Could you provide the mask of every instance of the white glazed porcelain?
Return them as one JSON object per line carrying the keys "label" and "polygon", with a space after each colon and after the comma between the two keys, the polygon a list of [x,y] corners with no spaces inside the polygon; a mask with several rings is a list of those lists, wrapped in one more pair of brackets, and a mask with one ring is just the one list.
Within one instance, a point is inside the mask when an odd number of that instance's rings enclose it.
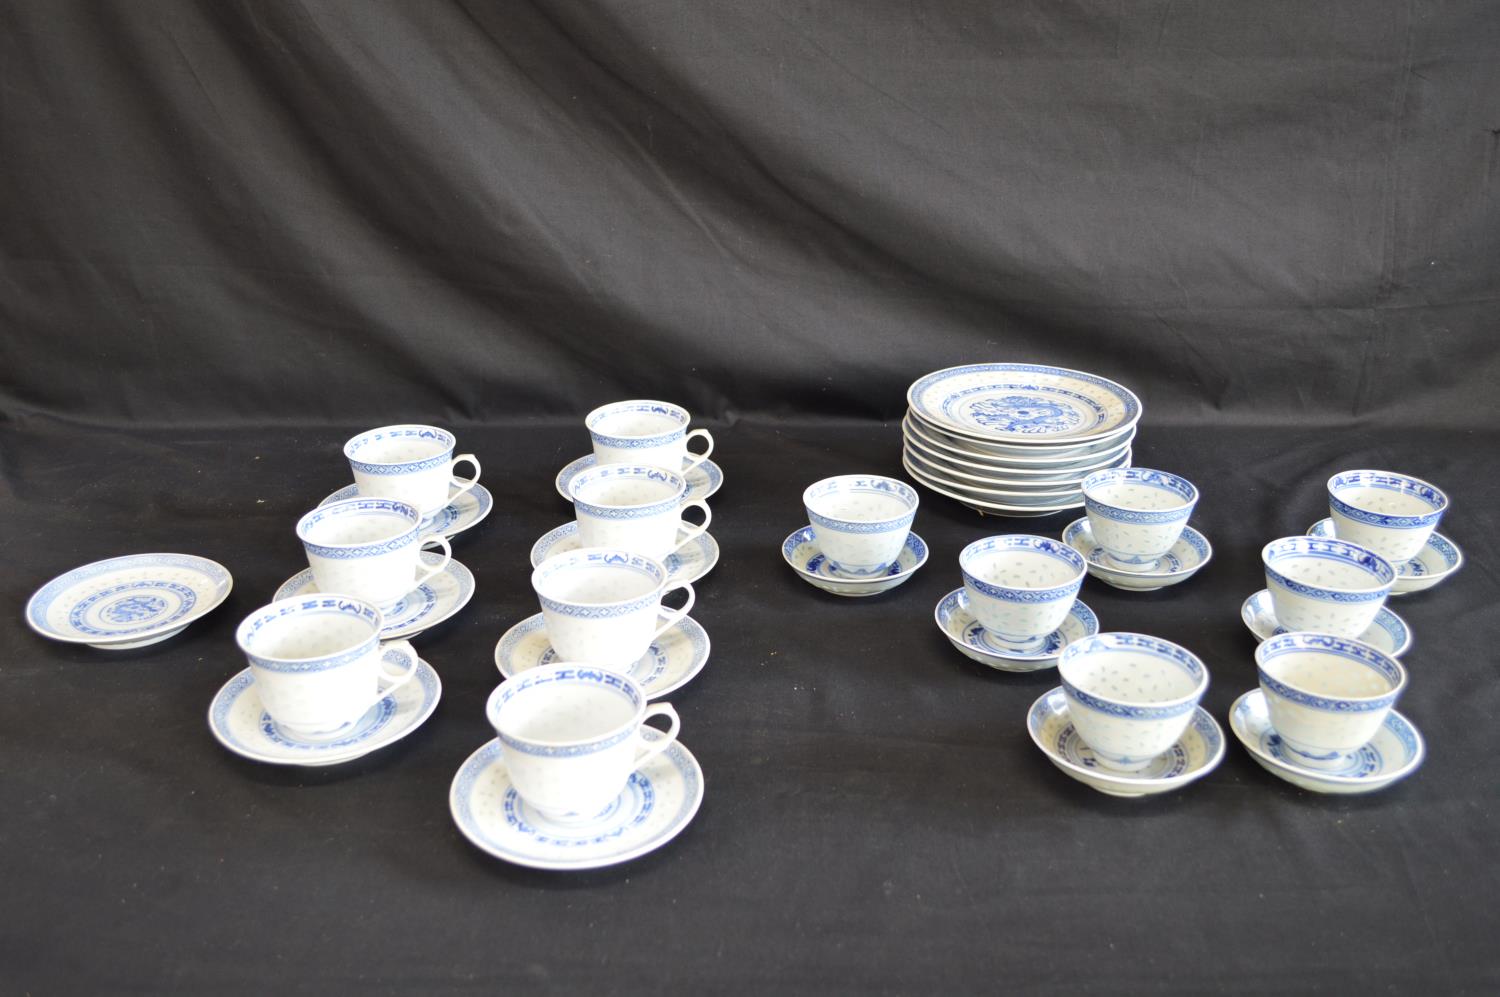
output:
{"label": "white glazed porcelain", "polygon": [[[676,468],[688,484],[683,500],[694,501],[708,499],[723,486],[723,470],[712,460],[705,459],[698,463],[695,458],[687,457]],[[596,466],[600,463],[594,454],[590,453],[567,464],[559,472],[555,480],[555,487],[561,497],[572,502],[568,487],[575,475]]]}
{"label": "white glazed porcelain", "polygon": [[909,412],[902,422],[904,442],[918,447],[934,456],[1001,471],[1020,471],[1039,474],[1082,472],[1091,465],[1103,465],[1117,460],[1130,450],[1135,434],[1132,432],[1100,442],[1078,445],[1055,446],[1031,444],[991,444],[949,435],[936,430]]}
{"label": "white glazed porcelain", "polygon": [[[711,533],[706,532],[694,538],[683,547],[661,559],[668,572],[668,587],[681,582],[695,582],[712,570],[719,560],[720,553],[718,544]],[[585,545],[580,540],[578,523],[574,521],[557,527],[540,537],[533,546],[529,556],[531,565],[534,569],[544,561],[556,555],[579,549]],[[694,526],[684,519],[679,526],[686,533]]]}
{"label": "white glazed porcelain", "polygon": [[[1387,607],[1382,607],[1372,623],[1367,629],[1353,638],[1396,658],[1407,651],[1413,642],[1411,629],[1402,618]],[[1277,620],[1268,590],[1263,589],[1248,598],[1242,605],[1241,619],[1260,642],[1290,631]]]}
{"label": "white glazed porcelain", "polygon": [[1081,486],[1092,537],[1104,551],[1106,563],[1115,570],[1149,572],[1157,571],[1158,563],[1177,542],[1198,500],[1198,489],[1183,477],[1163,471],[1137,467],[1098,470],[1084,479]]}
{"label": "white glazed porcelain", "polygon": [[[404,424],[387,426],[357,434],[345,443],[344,448],[360,497],[397,499],[413,506],[425,517],[437,513],[477,483],[482,468],[473,454],[453,455],[456,439],[451,432],[432,426]],[[473,466],[473,478],[466,480],[456,479],[454,470],[461,462]]]}
{"label": "white glazed porcelain", "polygon": [[1087,561],[1089,574],[1114,587],[1129,591],[1152,591],[1186,581],[1199,571],[1212,558],[1212,548],[1206,538],[1191,526],[1185,526],[1177,542],[1156,563],[1150,571],[1121,571],[1110,565],[1102,548],[1094,541],[1089,520],[1085,517],[1070,523],[1062,533],[1063,541],[1081,553]]}
{"label": "white glazed porcelain", "polygon": [[1407,684],[1407,673],[1395,658],[1357,641],[1325,634],[1294,632],[1273,637],[1259,645],[1255,654],[1260,685],[1272,725],[1300,766],[1311,768],[1340,768],[1347,764],[1347,755],[1369,742],[1383,723]]}
{"label": "white glazed porcelain", "polygon": [[874,596],[890,590],[906,582],[928,559],[928,547],[921,537],[913,531],[907,533],[905,544],[895,560],[883,575],[850,577],[840,572],[821,551],[813,528],[809,526],[795,531],[782,542],[782,554],[785,561],[804,581],[833,595],[856,598]]}
{"label": "white glazed porcelain", "polygon": [[[706,501],[685,501],[686,480],[676,472],[653,466],[610,462],[576,474],[569,483],[581,545],[591,547],[617,547],[662,560],[692,543],[707,530],[713,516]],[[681,514],[689,508],[701,510],[702,524],[685,526]]]}
{"label": "white glazed porcelain", "polygon": [[1425,745],[1417,728],[1398,711],[1391,710],[1371,740],[1347,756],[1343,763],[1333,768],[1313,768],[1303,765],[1295,754],[1288,749],[1270,721],[1264,694],[1258,688],[1243,694],[1234,704],[1229,713],[1230,728],[1258,764],[1273,775],[1308,791],[1326,794],[1349,795],[1378,791],[1411,774],[1420,766],[1425,756]]}
{"label": "white glazed porcelain", "polygon": [[[385,607],[394,605],[413,590],[443,572],[452,557],[448,539],[440,535],[422,536],[421,527],[422,517],[415,507],[395,499],[361,497],[332,503],[312,509],[299,520],[296,530],[319,590],[326,593],[341,593]],[[429,544],[438,546],[442,552],[439,563],[422,564],[418,553]]]}
{"label": "white glazed porcelain", "polygon": [[1103,633],[1067,646],[1059,657],[1058,667],[1071,721],[1103,767],[1120,772],[1140,772],[1177,742],[1190,721],[1208,684],[1208,670],[1197,657],[1179,645],[1150,636],[1132,633]]}
{"label": "white glazed porcelain", "polygon": [[[550,638],[561,659],[625,670],[645,652],[652,641],[689,614],[696,597],[691,583],[669,583],[667,568],[657,560],[615,548],[582,548],[547,559],[532,571],[532,585],[538,596]],[[679,610],[662,611],[662,595],[678,587],[687,593],[686,604]]]}
{"label": "white glazed porcelain", "polygon": [[968,658],[1000,671],[1024,673],[1055,667],[1060,653],[1067,645],[1100,632],[1097,615],[1082,600],[1074,599],[1066,617],[1058,629],[1044,636],[1041,649],[1030,652],[1017,652],[995,638],[975,617],[969,608],[967,589],[957,588],[939,600],[934,612],[935,622],[953,646]]}
{"label": "white glazed porcelain", "polygon": [[804,506],[821,551],[841,575],[852,578],[875,577],[886,574],[901,552],[917,511],[919,497],[914,489],[899,480],[876,475],[849,474],[826,478],[807,487],[803,495]]}
{"label": "white glazed porcelain", "polygon": [[948,433],[985,442],[1057,442],[1080,443],[1107,438],[1130,431],[1142,413],[1139,399],[1125,387],[1096,375],[1047,365],[1010,363],[986,363],[953,367],[927,374],[912,384],[906,397],[912,412],[923,420]]}
{"label": "white glazed porcelain", "polygon": [[1116,772],[1101,765],[1097,755],[1082,738],[1072,722],[1064,690],[1060,687],[1043,694],[1033,705],[1028,715],[1028,729],[1033,741],[1057,768],[1076,780],[1106,795],[1133,798],[1174,791],[1202,777],[1215,769],[1224,757],[1225,742],[1221,728],[1209,713],[1201,707],[1196,708],[1181,737],[1137,772]]}
{"label": "white glazed porcelain", "polygon": [[1048,636],[1058,629],[1069,614],[1087,569],[1082,555],[1060,541],[1034,535],[1012,534],[981,539],[966,546],[958,557],[970,610],[999,643],[1023,654],[1045,651]]}
{"label": "white glazed porcelain", "polygon": [[[425,515],[420,526],[423,538],[436,534],[450,538],[468,530],[485,519],[492,510],[494,503],[493,497],[484,485],[470,482],[461,485],[456,482],[450,484],[450,502],[430,515]],[[358,485],[350,484],[333,492],[319,502],[319,506],[346,499],[360,497]]]}
{"label": "white glazed porcelain", "polygon": [[[516,791],[503,764],[501,743],[493,740],[473,753],[458,770],[450,790],[450,809],[458,829],[478,848],[505,861],[528,867],[553,870],[582,870],[614,865],[654,851],[673,839],[690,823],[701,802],[705,785],[701,766],[681,742],[672,741],[664,752],[644,762],[629,778],[622,792],[592,821],[560,823],[532,810]],[[647,742],[663,737],[650,727],[641,730]]]}
{"label": "white glazed porcelain", "polygon": [[1359,635],[1369,627],[1381,609],[1395,579],[1395,570],[1387,561],[1367,549],[1347,542],[1303,536],[1283,538],[1269,543],[1262,549],[1262,560],[1276,618],[1290,631],[1312,631],[1347,636]]}
{"label": "white glazed porcelain", "polygon": [[[1400,563],[1392,562],[1398,574],[1392,586],[1391,595],[1399,595],[1426,590],[1440,583],[1463,564],[1463,554],[1457,544],[1443,534],[1433,531],[1422,548],[1414,557]],[[1327,539],[1337,537],[1332,518],[1325,518],[1314,523],[1307,531],[1307,535]]]}
{"label": "white glazed porcelain", "polygon": [[[272,603],[248,615],[236,630],[237,643],[248,661],[260,702],[279,727],[297,740],[328,740],[339,736],[375,704],[416,677],[418,656],[405,641],[382,646],[378,638],[384,621],[378,607],[340,594],[292,598]],[[392,676],[382,667],[386,650],[402,649],[406,671]]]}
{"label": "white glazed porcelain", "polygon": [[[213,699],[209,711],[209,726],[214,736],[226,749],[252,760],[265,763],[311,767],[334,765],[357,759],[400,740],[420,727],[433,713],[441,697],[441,682],[436,672],[427,662],[418,660],[416,679],[385,696],[335,739],[309,741],[297,739],[278,727],[260,701],[254,677],[248,668],[231,678]],[[403,668],[407,649],[395,645],[381,651],[387,665]]]}
{"label": "white glazed porcelain", "polygon": [[27,624],[46,638],[109,650],[123,650],[146,646],[169,638],[222,603],[232,589],[232,577],[224,566],[207,558],[177,553],[149,553],[116,557],[80,566],[49,581],[31,596],[24,611]]}
{"label": "white glazed porcelain", "polygon": [[1332,475],[1327,484],[1330,513],[1338,537],[1371,550],[1396,565],[1418,556],[1450,504],[1446,494],[1426,481],[1394,472],[1367,470],[1351,470]]}
{"label": "white glazed porcelain", "polygon": [[1079,480],[1045,482],[1038,484],[1027,482],[1018,485],[964,472],[944,470],[925,459],[915,449],[907,448],[903,458],[917,469],[936,479],[949,482],[955,487],[994,501],[1048,505],[1072,500],[1079,490]]}
{"label": "white glazed porcelain", "polygon": [[[615,671],[570,663],[558,663],[534,667],[502,682],[489,697],[486,713],[501,745],[503,762],[514,787],[527,804],[552,820],[579,821],[595,819],[620,792],[633,771],[671,745],[681,725],[671,704],[648,705],[646,694],[634,680]],[[664,715],[671,724],[664,737],[647,741],[640,732],[646,719]]]}
{"label": "white glazed porcelain", "polygon": [[[639,684],[649,699],[656,699],[683,686],[698,674],[708,662],[711,643],[704,628],[690,617],[685,617],[654,640],[643,655],[629,666],[625,673]],[[544,617],[539,613],[517,624],[505,633],[497,643],[494,653],[495,666],[506,679],[529,669],[561,660],[548,638]]]}
{"label": "white glazed porcelain", "polygon": [[[585,423],[592,439],[594,455],[600,464],[621,462],[652,465],[675,469],[685,461],[684,471],[703,463],[713,451],[714,440],[706,429],[687,430],[692,417],[682,407],[663,401],[639,399],[612,403],[596,408],[586,416]],[[688,451],[688,441],[701,437],[706,443],[706,448],[698,454]]]}
{"label": "white glazed porcelain", "polygon": [[[410,638],[451,618],[467,605],[475,591],[474,577],[468,568],[455,559],[442,566],[442,555],[423,551],[419,559],[425,567],[440,566],[442,572],[422,582],[394,604],[382,607],[383,625],[380,636],[383,641]],[[321,593],[311,569],[305,569],[283,583],[273,595],[273,601]]]}
{"label": "white glazed porcelain", "polygon": [[1011,518],[1024,518],[1048,516],[1054,513],[1081,507],[1083,503],[1081,492],[1072,493],[1067,500],[1057,504],[1037,505],[1017,505],[1000,502],[984,497],[984,493],[964,489],[921,470],[914,465],[907,454],[903,453],[902,461],[903,467],[917,482],[984,515],[995,514]]}

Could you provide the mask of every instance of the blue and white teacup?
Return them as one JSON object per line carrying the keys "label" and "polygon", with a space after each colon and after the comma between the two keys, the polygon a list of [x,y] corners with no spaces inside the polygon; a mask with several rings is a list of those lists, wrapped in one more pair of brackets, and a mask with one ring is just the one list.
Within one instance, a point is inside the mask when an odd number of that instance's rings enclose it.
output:
{"label": "blue and white teacup", "polygon": [[[677,472],[650,465],[617,463],[598,464],[573,476],[568,486],[575,510],[579,540],[584,547],[617,547],[662,560],[705,533],[711,521],[711,512],[705,500],[682,501],[688,485],[684,477]],[[689,508],[701,509],[704,518],[700,526],[683,529],[682,513]]]}
{"label": "blue and white teacup", "polygon": [[[412,646],[403,640],[380,644],[379,635],[384,623],[380,610],[367,602],[338,594],[295,597],[274,602],[248,615],[236,630],[236,641],[248,660],[259,700],[276,725],[291,736],[311,741],[335,736],[396,689],[410,681],[416,674],[420,663]],[[401,669],[395,676],[386,670],[388,665]]]}
{"label": "blue and white teacup", "polygon": [[[590,434],[597,463],[627,463],[659,466],[684,473],[703,463],[713,451],[714,440],[706,429],[687,430],[691,417],[687,410],[672,403],[646,399],[637,399],[607,404],[593,410],[584,419]],[[688,451],[688,441],[695,438],[705,439],[707,446],[700,454]]]}
{"label": "blue and white teacup", "polygon": [[1134,633],[1103,633],[1068,645],[1059,656],[1058,666],[1070,719],[1080,738],[1091,747],[1101,766],[1123,772],[1139,771],[1175,744],[1188,726],[1209,682],[1208,671],[1199,658],[1179,645],[1151,636]]}
{"label": "blue and white teacup", "polygon": [[1359,641],[1326,634],[1296,632],[1277,635],[1259,645],[1255,653],[1259,679],[1271,724],[1283,743],[1300,763],[1314,768],[1340,767],[1349,755],[1373,739],[1407,684],[1407,672],[1396,659]]}
{"label": "blue and white teacup", "polygon": [[1086,476],[1081,486],[1091,533],[1110,565],[1125,571],[1150,572],[1180,538],[1199,497],[1198,489],[1188,480],[1169,472],[1137,467],[1103,469]]}
{"label": "blue and white teacup", "polygon": [[[667,568],[656,559],[617,548],[581,548],[549,558],[534,570],[531,582],[540,602],[548,638],[559,659],[625,671],[648,650],[652,641],[684,618],[694,605],[695,591],[689,582],[669,584]],[[687,592],[686,602],[680,610],[664,610],[661,604],[665,594],[679,588]]]}
{"label": "blue and white teacup", "polygon": [[1420,553],[1448,508],[1449,500],[1444,492],[1424,480],[1392,472],[1368,470],[1350,470],[1333,475],[1328,482],[1329,506],[1336,536],[1371,550],[1395,564],[1403,564]]}
{"label": "blue and white teacup", "polygon": [[[586,821],[598,815],[617,797],[634,771],[675,742],[681,724],[670,703],[649,704],[641,687],[629,677],[606,669],[571,663],[556,663],[533,667],[503,682],[489,697],[485,711],[501,745],[501,758],[514,789],[529,806],[556,821]],[[650,742],[641,735],[646,720],[656,715],[669,718],[669,729]]]}
{"label": "blue and white teacup", "polygon": [[1397,572],[1388,561],[1368,549],[1342,540],[1302,536],[1281,538],[1266,545],[1262,552],[1266,580],[1277,622],[1288,631],[1312,631],[1352,637],[1362,634],[1373,622],[1391,590]]}
{"label": "blue and white teacup", "polygon": [[[449,542],[439,534],[423,538],[419,527],[423,519],[416,508],[397,499],[360,497],[333,502],[306,513],[295,527],[320,593],[342,593],[388,608],[428,580],[446,569],[452,557]],[[419,551],[432,544],[443,552],[439,564],[420,570]]]}
{"label": "blue and white teacup", "polygon": [[[344,453],[349,462],[359,494],[363,497],[392,498],[407,502],[427,517],[442,509],[458,496],[472,489],[479,480],[481,470],[479,462],[473,454],[452,455],[457,440],[452,433],[434,426],[407,424],[382,427],[356,435],[344,444]],[[465,480],[456,478],[453,471],[460,462],[473,466],[473,478]]]}
{"label": "blue and white teacup", "polygon": [[874,475],[849,474],[827,478],[813,484],[804,491],[804,505],[820,550],[837,572],[847,577],[870,577],[886,573],[902,551],[918,507],[919,497],[915,489],[900,480]]}
{"label": "blue and white teacup", "polygon": [[1013,534],[985,538],[971,543],[960,552],[959,561],[969,605],[977,620],[996,638],[1022,654],[1043,649],[1047,636],[1060,627],[1070,612],[1086,573],[1087,561],[1069,545],[1041,536]]}

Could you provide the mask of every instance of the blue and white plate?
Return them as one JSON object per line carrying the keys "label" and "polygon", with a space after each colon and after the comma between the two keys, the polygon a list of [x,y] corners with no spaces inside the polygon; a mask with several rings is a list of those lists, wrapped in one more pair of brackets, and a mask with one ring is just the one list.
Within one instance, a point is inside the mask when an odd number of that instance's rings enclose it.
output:
{"label": "blue and white plate", "polygon": [[110,650],[138,648],[168,639],[222,603],[232,589],[232,575],[219,563],[199,556],[171,553],[149,553],[110,558],[78,567],[51,580],[31,595],[24,616],[33,630],[47,638]]}
{"label": "blue and white plate", "polygon": [[1127,433],[1140,418],[1142,407],[1136,395],[1114,381],[1093,374],[1047,365],[1016,363],[985,363],[953,367],[928,374],[911,385],[906,396],[914,415],[941,431],[982,442],[1031,443],[1084,443]]}
{"label": "blue and white plate", "polygon": [[[626,673],[641,686],[649,699],[659,698],[683,686],[698,674],[706,664],[710,653],[710,641],[704,628],[690,617],[685,617],[654,640],[644,655],[631,665]],[[495,666],[506,679],[528,669],[555,661],[558,657],[548,638],[543,615],[538,613],[515,625],[503,635],[497,644],[494,653]]]}
{"label": "blue and white plate", "polygon": [[1392,710],[1372,740],[1350,755],[1342,768],[1331,770],[1308,768],[1295,761],[1272,726],[1262,690],[1257,688],[1239,697],[1231,708],[1229,716],[1230,728],[1256,761],[1270,773],[1308,791],[1330,794],[1357,794],[1377,791],[1411,774],[1420,766],[1425,755],[1424,742],[1416,727],[1400,713]]}
{"label": "blue and white plate", "polygon": [[1074,492],[1063,504],[1035,505],[1017,505],[992,501],[983,498],[979,492],[963,488],[935,477],[915,467],[904,451],[902,461],[903,466],[914,479],[937,493],[954,499],[983,515],[990,514],[1013,518],[1034,518],[1083,507],[1084,503],[1081,491]]}
{"label": "blue and white plate", "polygon": [[[1399,656],[1410,647],[1412,640],[1411,630],[1403,620],[1388,608],[1382,607],[1371,626],[1355,639],[1393,656]],[[1242,620],[1255,636],[1262,641],[1289,631],[1276,620],[1269,590],[1262,589],[1247,599],[1242,606]]]}
{"label": "blue and white plate", "polygon": [[[441,535],[445,537],[451,537],[470,529],[488,516],[493,506],[493,497],[483,484],[475,484],[473,488],[453,498],[447,506],[424,518],[420,526],[422,536]],[[358,497],[357,485],[351,484],[327,496],[319,502],[320,507],[339,500]],[[457,490],[458,486],[450,484],[450,495]]]}
{"label": "blue and white plate", "polygon": [[[711,460],[705,460],[699,465],[683,472],[687,486],[682,502],[705,499],[717,492],[723,484],[723,471]],[[568,491],[569,483],[575,475],[594,466],[597,461],[595,455],[589,454],[566,465],[558,474],[555,483],[558,492],[566,501],[572,501]],[[684,458],[683,467],[687,467],[689,461],[697,458]]]}
{"label": "blue and white plate", "polygon": [[974,616],[969,608],[966,588],[961,587],[944,596],[937,604],[934,615],[938,627],[954,646],[967,657],[995,669],[1010,672],[1029,672],[1055,667],[1060,653],[1068,644],[1099,633],[1099,621],[1094,612],[1082,600],[1076,600],[1060,628],[1047,636],[1045,648],[1031,653],[1017,652],[995,641],[993,637]]}
{"label": "blue and white plate", "polygon": [[[1400,564],[1393,565],[1398,571],[1390,595],[1399,595],[1426,590],[1440,583],[1460,567],[1463,562],[1462,551],[1453,541],[1439,533],[1433,531],[1422,550],[1413,558]],[[1334,523],[1330,517],[1315,522],[1307,531],[1307,535],[1328,539],[1336,539]]]}
{"label": "blue and white plate", "polygon": [[308,742],[283,734],[262,706],[249,668],[235,675],[215,696],[207,717],[213,734],[228,750],[258,762],[314,767],[337,764],[350,761],[398,741],[422,725],[434,711],[441,696],[441,682],[434,668],[419,659],[417,676],[384,698],[350,727],[347,733],[329,741]]}
{"label": "blue and white plate", "polygon": [[[412,637],[450,618],[462,609],[473,596],[475,588],[474,576],[464,565],[451,559],[443,572],[422,583],[393,606],[382,608],[385,624],[380,634],[382,641]],[[280,586],[273,597],[273,601],[318,592],[310,567],[295,575]],[[441,554],[423,550],[419,555],[424,566],[429,567],[441,561]]]}
{"label": "blue and white plate", "polygon": [[868,597],[888,591],[904,583],[924,564],[928,556],[927,544],[914,532],[908,532],[905,544],[896,561],[884,575],[852,578],[841,575],[820,551],[812,526],[807,526],[795,531],[784,540],[782,546],[783,558],[804,581],[832,594],[849,597]]}
{"label": "blue and white plate", "polygon": [[[705,532],[694,539],[683,548],[668,555],[662,562],[669,574],[667,585],[698,581],[716,565],[720,555],[719,546],[711,533]],[[532,546],[529,563],[535,568],[552,556],[578,549],[581,545],[578,535],[578,525],[576,521],[563,524],[544,535]],[[684,529],[697,528],[685,520],[681,523]]]}
{"label": "blue and white plate", "polygon": [[1085,557],[1089,574],[1114,587],[1131,591],[1151,591],[1181,583],[1191,577],[1212,558],[1212,548],[1204,535],[1187,525],[1176,544],[1156,563],[1151,571],[1135,572],[1121,570],[1108,564],[1103,549],[1099,547],[1092,536],[1090,523],[1086,516],[1069,524],[1062,533],[1062,540]]}
{"label": "blue and white plate", "polygon": [[1029,710],[1027,725],[1032,739],[1054,765],[1069,776],[1105,794],[1120,797],[1136,797],[1168,792],[1182,787],[1213,771],[1222,760],[1225,750],[1225,740],[1221,727],[1203,707],[1197,707],[1185,732],[1169,750],[1153,759],[1142,771],[1130,773],[1118,772],[1101,767],[1092,749],[1082,740],[1071,722],[1063,689],[1058,687],[1042,695]]}
{"label": "blue and white plate", "polygon": [[[704,789],[703,772],[698,762],[679,740],[633,773],[619,796],[599,817],[588,823],[557,823],[535,812],[516,792],[500,759],[501,745],[493,739],[473,753],[458,770],[450,791],[450,810],[459,829],[478,849],[515,864],[541,869],[574,870],[597,868],[624,862],[664,846],[690,823],[701,803]],[[648,726],[642,730],[648,741],[663,736]]]}

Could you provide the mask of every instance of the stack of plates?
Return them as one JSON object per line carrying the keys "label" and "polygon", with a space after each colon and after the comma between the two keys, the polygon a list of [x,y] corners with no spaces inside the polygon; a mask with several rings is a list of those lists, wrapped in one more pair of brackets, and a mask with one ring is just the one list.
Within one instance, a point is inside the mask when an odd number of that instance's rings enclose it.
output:
{"label": "stack of plates", "polygon": [[1082,506],[1081,481],[1097,469],[1130,465],[1131,445],[1142,410],[1140,399],[1122,385],[1097,375],[1047,365],[994,363],[947,368],[922,377],[907,392],[909,410],[903,422],[903,466],[916,481],[983,513],[1020,517],[1045,515]]}

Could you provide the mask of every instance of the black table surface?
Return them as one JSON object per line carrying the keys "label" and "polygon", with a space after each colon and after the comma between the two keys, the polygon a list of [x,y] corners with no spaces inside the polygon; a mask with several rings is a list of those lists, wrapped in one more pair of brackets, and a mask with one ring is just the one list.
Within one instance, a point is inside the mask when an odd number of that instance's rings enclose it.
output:
{"label": "black table surface", "polygon": [[[1410,688],[1398,706],[1426,736],[1427,762],[1409,780],[1366,798],[1309,794],[1262,771],[1232,737],[1222,766],[1182,792],[1135,801],[1105,797],[1057,772],[1029,741],[1023,718],[1057,675],[994,673],[955,652],[933,625],[933,605],[959,583],[956,552],[989,532],[1059,533],[1071,517],[988,519],[926,490],[916,524],[933,555],[911,582],[875,600],[838,599],[803,584],[781,561],[779,541],[804,521],[799,492],[814,479],[851,470],[901,474],[895,423],[746,421],[713,427],[727,482],[712,502],[721,557],[692,610],[713,639],[708,668],[671,697],[706,776],[706,797],[694,822],[665,848],[619,867],[580,873],[534,872],[490,858],[461,837],[448,812],[449,783],[462,760],[490,737],[482,702],[498,680],[491,649],[505,628],[536,611],[526,554],[536,538],[572,515],[553,489],[555,471],[589,446],[577,425],[459,426],[462,446],[481,455],[495,512],[453,545],[477,578],[477,595],[460,615],[414,641],[444,679],[443,701],[421,731],[373,756],[326,770],[259,766],[222,750],[205,725],[208,701],[242,665],[232,628],[303,564],[294,518],[348,478],[338,447],[350,427],[114,431],[27,419],[0,427],[0,549],[4,554],[0,716],[0,990],[7,992],[601,992],[1138,992],[1494,992],[1499,987],[1497,715],[1496,438],[1471,432],[1143,426],[1134,459],[1192,477],[1204,493],[1193,521],[1215,544],[1214,560],[1188,584],[1151,594],[1122,593],[1090,578],[1081,593],[1107,629],[1144,631],[1184,644],[1207,661],[1213,678],[1203,704],[1223,723],[1232,700],[1255,684],[1252,638],[1238,618],[1242,600],[1263,585],[1259,547],[1325,516],[1324,480],[1341,467],[1394,467],[1439,482],[1455,499],[1441,530],[1465,548],[1467,564],[1443,586],[1391,602],[1414,630]],[[236,576],[229,601],[168,643],[114,654],[46,641],[24,627],[22,605],[47,578],[96,558],[162,549],[217,558]]]}

